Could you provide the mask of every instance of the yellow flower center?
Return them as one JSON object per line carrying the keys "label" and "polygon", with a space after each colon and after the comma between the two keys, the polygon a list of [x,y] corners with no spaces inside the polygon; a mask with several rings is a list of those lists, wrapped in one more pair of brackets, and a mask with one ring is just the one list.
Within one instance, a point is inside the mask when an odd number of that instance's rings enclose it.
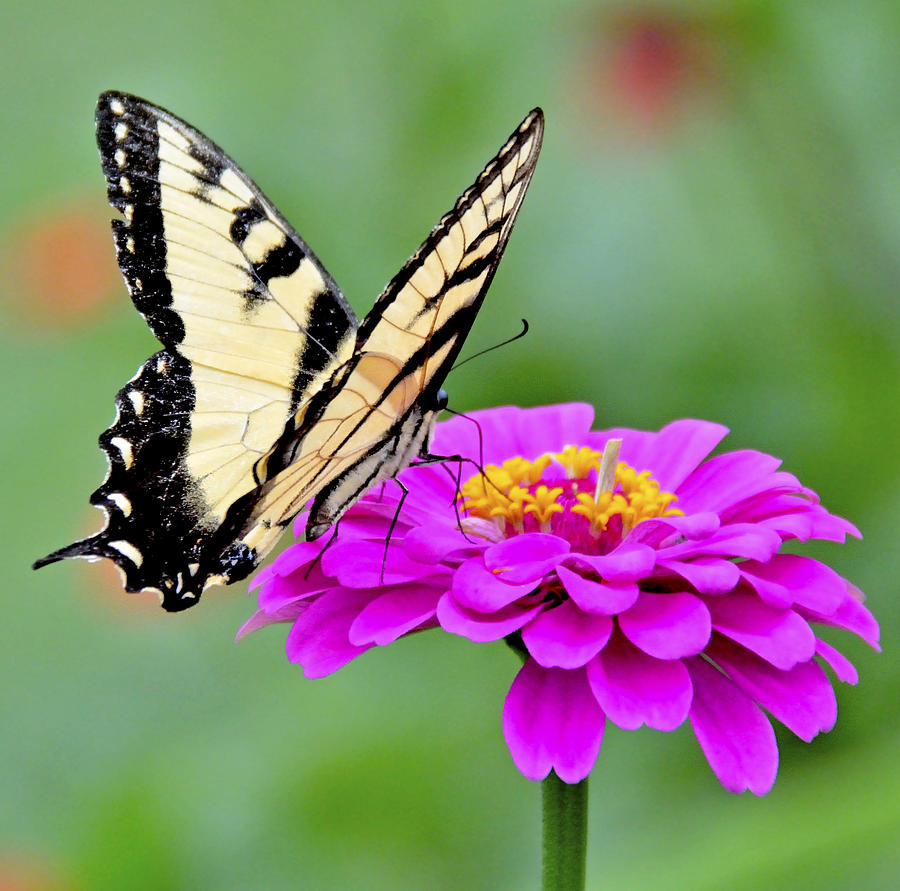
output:
{"label": "yellow flower center", "polygon": [[462,485],[460,492],[463,510],[471,517],[492,521],[504,535],[533,531],[554,532],[572,541],[575,536],[596,542],[612,537],[618,540],[638,524],[648,519],[684,514],[680,509],[669,507],[677,496],[661,490],[649,471],[637,472],[625,462],[616,462],[619,441],[611,440],[602,453],[586,447],[568,446],[560,452],[543,455],[533,462],[520,458],[510,459],[499,466],[489,465]]}

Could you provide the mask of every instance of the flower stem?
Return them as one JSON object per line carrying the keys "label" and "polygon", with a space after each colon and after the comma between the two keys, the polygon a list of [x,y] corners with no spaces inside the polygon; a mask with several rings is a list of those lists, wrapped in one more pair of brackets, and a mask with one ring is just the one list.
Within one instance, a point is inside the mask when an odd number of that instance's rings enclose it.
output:
{"label": "flower stem", "polygon": [[585,883],[588,799],[588,777],[576,784],[566,784],[552,771],[542,783],[543,813],[543,891],[583,891]]}

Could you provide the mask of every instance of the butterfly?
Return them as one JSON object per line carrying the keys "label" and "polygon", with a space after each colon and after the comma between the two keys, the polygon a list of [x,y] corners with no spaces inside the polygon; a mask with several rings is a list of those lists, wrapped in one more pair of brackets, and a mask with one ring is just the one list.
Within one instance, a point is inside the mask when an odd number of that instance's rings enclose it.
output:
{"label": "butterfly", "polygon": [[155,590],[165,610],[178,611],[196,604],[205,588],[244,579],[277,542],[285,527],[310,501],[306,539],[317,539],[370,487],[391,478],[417,459],[427,458],[435,420],[448,402],[442,385],[486,295],[535,169],[543,133],[543,112],[534,108],[393,279],[361,322],[314,253],[249,177],[210,139],[166,110],[124,92],[104,92],[96,105],[96,133],[111,206],[123,215],[112,223],[118,262],[133,302],[164,348],[147,359],[116,397],[116,419],[98,440],[110,463],[107,477],[89,500],[107,516],[104,529],[36,561],[35,569],[64,558],[111,559],[120,570],[126,591]]}

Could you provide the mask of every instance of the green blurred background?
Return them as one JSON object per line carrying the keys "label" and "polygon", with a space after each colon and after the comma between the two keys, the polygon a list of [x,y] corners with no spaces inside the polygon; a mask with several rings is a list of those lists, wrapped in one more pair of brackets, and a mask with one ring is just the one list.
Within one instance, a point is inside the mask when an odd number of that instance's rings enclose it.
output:
{"label": "green blurred background", "polygon": [[719,787],[687,727],[673,734],[609,730],[591,781],[589,886],[601,888],[890,888],[898,883],[897,630],[900,349],[900,12],[895,2],[514,3],[180,2],[10,3],[0,35],[2,176],[3,548],[10,573],[0,641],[0,889],[534,888],[538,882],[540,789],[516,773],[502,741],[499,712],[517,660],[501,643],[484,647],[434,631],[371,653],[329,679],[308,682],[283,656],[284,628],[268,629],[235,646],[231,638],[252,609],[244,584],[210,593],[198,609],[169,617],[149,595],[126,598],[105,568],[76,562],[32,574],[29,561],[95,528],[100,518],[85,501],[106,470],[95,438],[113,417],[112,395],[155,348],[116,272],[92,127],[93,103],[101,89],[125,89],[161,103],[208,133],[245,166],[314,248],[361,313],[530,107],[541,104],[548,120],[543,155],[509,249],[469,343],[469,351],[512,335],[527,316],[530,336],[453,374],[447,385],[456,409],[588,399],[601,424],[655,428],[682,415],[719,420],[733,429],[727,446],[767,449],[864,531],[865,541],[808,548],[865,589],[886,634],[881,658],[849,635],[831,635],[861,670],[860,687],[839,689],[839,725],[809,746],[780,731],[781,773],[769,797],[731,796]]}

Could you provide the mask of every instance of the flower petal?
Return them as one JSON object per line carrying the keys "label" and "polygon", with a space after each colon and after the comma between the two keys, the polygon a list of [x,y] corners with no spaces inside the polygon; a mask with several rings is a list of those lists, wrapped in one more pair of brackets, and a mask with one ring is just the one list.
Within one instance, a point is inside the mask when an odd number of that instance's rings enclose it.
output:
{"label": "flower petal", "polygon": [[847,581],[825,565],[811,558],[789,554],[777,554],[767,564],[754,561],[745,561],[739,565],[740,573],[752,586],[764,602],[777,608],[787,608],[795,603],[827,615],[838,609],[847,595]]}
{"label": "flower petal", "polygon": [[358,646],[367,644],[386,645],[430,620],[434,620],[438,601],[446,588],[415,584],[408,584],[393,589],[377,597],[364,607],[350,626],[348,636],[351,643]]}
{"label": "flower petal", "polygon": [[690,714],[692,729],[709,764],[725,788],[735,794],[748,789],[755,795],[764,795],[771,789],[777,772],[778,754],[776,739],[772,726],[758,706],[730,680],[700,657],[693,657],[687,662],[693,684],[694,693]]}
{"label": "flower petal", "polygon": [[638,581],[647,576],[656,564],[657,553],[645,544],[632,544],[625,542],[607,555],[595,555],[577,554],[577,562],[587,564],[606,581],[614,584]]}
{"label": "flower petal", "polygon": [[823,640],[817,639],[816,644],[816,652],[832,669],[840,681],[854,685],[858,683],[858,673],[852,663],[838,651]]}
{"label": "flower petal", "polygon": [[531,461],[546,452],[560,451],[566,445],[581,443],[588,434],[594,415],[593,406],[583,403],[571,403],[530,408],[508,406],[468,413],[466,418],[453,418],[436,426],[432,450],[436,454],[460,454],[478,461],[482,465],[492,463],[499,464],[511,457],[519,455]]}
{"label": "flower petal", "polygon": [[608,615],[614,615],[628,608],[635,603],[639,595],[639,587],[632,582],[613,584],[597,582],[587,578],[562,566],[558,566],[556,570],[557,575],[571,598],[584,612]]}
{"label": "flower petal", "polygon": [[543,667],[573,669],[582,667],[594,657],[607,643],[613,628],[612,620],[607,615],[594,615],[581,611],[573,601],[567,599],[553,609],[545,609],[522,630],[522,639],[532,657]]}
{"label": "flower petal", "polygon": [[770,529],[752,524],[739,523],[723,526],[711,536],[701,541],[689,540],[659,548],[659,560],[684,559],[712,555],[719,555],[727,557],[740,557],[767,562],[778,550],[781,545],[781,541],[777,534]]}
{"label": "flower petal", "polygon": [[412,561],[435,564],[454,557],[469,556],[484,548],[486,543],[473,538],[469,540],[457,527],[435,524],[420,526],[411,529],[404,538],[403,547],[406,554]]}
{"label": "flower petal", "polygon": [[293,622],[309,605],[309,601],[301,601],[291,602],[276,612],[268,612],[262,609],[256,610],[237,632],[235,638],[236,642],[248,634],[274,623]]}
{"label": "flower petal", "polygon": [[301,614],[292,627],[287,637],[286,648],[288,659],[303,666],[305,678],[316,678],[325,676],[337,670],[367,650],[371,645],[355,646],[349,642],[349,629],[358,614],[372,598],[372,592],[337,587],[319,597]]}
{"label": "flower petal", "polygon": [[517,584],[537,581],[554,568],[569,552],[571,547],[568,541],[558,536],[544,533],[528,533],[515,536],[488,547],[484,554],[484,563],[487,568],[509,583]]}
{"label": "flower petal", "polygon": [[767,491],[774,491],[787,485],[799,490],[799,482],[789,474],[780,474],[776,472],[782,462],[773,456],[753,450],[739,450],[718,455],[705,462],[692,473],[678,490],[679,506],[687,512],[712,511],[720,514],[741,501]]}
{"label": "flower petal", "polygon": [[861,534],[853,524],[841,517],[831,514],[819,504],[817,496],[810,490],[802,488],[795,493],[763,493],[740,504],[740,519],[745,522],[763,523],[773,529],[783,538],[796,538],[803,541],[813,538],[843,542],[848,534],[860,538]]}
{"label": "flower petal", "polygon": [[616,634],[610,644],[588,664],[587,675],[593,693],[604,712],[616,725],[629,730],[637,729],[643,723],[658,730],[669,731],[679,726],[687,717],[692,697],[692,686],[687,670],[680,660],[657,660],[633,646],[620,634]]}
{"label": "flower petal", "polygon": [[695,588],[699,593],[717,595],[726,593],[734,589],[740,580],[740,572],[736,564],[726,559],[715,557],[698,557],[688,561],[661,559],[657,562],[659,566],[677,574]]}
{"label": "flower petal", "polygon": [[809,742],[821,731],[828,731],[833,727],[837,716],[837,705],[834,692],[823,669],[815,660],[797,664],[788,671],[779,670],[760,658],[716,635],[708,649],[708,654],[749,697],[758,703],[800,738]]}
{"label": "flower petal", "polygon": [[353,588],[369,588],[421,580],[430,576],[449,577],[449,569],[421,563],[410,559],[404,552],[399,540],[391,542],[386,549],[384,542],[356,540],[344,542],[340,541],[325,550],[321,562],[323,571],[337,579],[341,586]]}
{"label": "flower petal", "polygon": [[452,593],[447,591],[439,600],[436,615],[441,627],[446,631],[463,636],[477,643],[488,642],[498,640],[521,628],[545,608],[543,603],[531,606],[513,603],[497,611],[486,613],[468,609],[456,601]]}
{"label": "flower petal", "polygon": [[455,599],[461,606],[477,611],[490,613],[503,608],[533,591],[536,587],[533,582],[522,584],[511,584],[505,581],[505,577],[494,573],[487,569],[480,558],[473,558],[462,564],[453,576],[451,588]]}
{"label": "flower petal", "polygon": [[809,661],[815,653],[815,635],[807,622],[793,610],[778,610],[764,604],[754,593],[736,593],[719,597],[708,597],[704,599],[712,618],[712,627],[723,634],[782,670],[790,669],[797,663]]}
{"label": "flower petal", "polygon": [[323,575],[319,566],[309,567],[309,578],[305,577],[306,573],[301,569],[287,576],[273,575],[265,582],[258,596],[258,606],[268,613],[273,613],[292,603],[303,600],[309,600],[322,593],[335,587],[335,580]]}
{"label": "flower petal", "polygon": [[642,592],[636,604],[618,617],[619,626],[632,643],[649,655],[665,660],[676,659],[700,653],[709,641],[711,630],[710,612],[700,599],[687,592],[656,593]]}
{"label": "flower petal", "polygon": [[517,767],[529,780],[543,780],[552,769],[566,783],[577,783],[589,774],[594,765],[602,740],[604,725],[604,716],[591,691],[584,672],[541,667],[532,659],[528,659],[513,681],[503,708],[503,732],[512,758]]}
{"label": "flower petal", "polygon": [[825,615],[804,607],[798,607],[797,611],[808,620],[850,631],[860,637],[877,651],[881,651],[879,644],[880,631],[877,622],[861,601],[862,595],[854,586],[848,584],[848,592],[841,606],[832,613]]}
{"label": "flower petal", "polygon": [[[310,542],[299,541],[292,544],[276,557],[271,566],[264,569],[270,569],[280,576],[286,576],[305,566],[317,558],[325,543],[319,540]],[[257,587],[255,579],[252,587]]]}

